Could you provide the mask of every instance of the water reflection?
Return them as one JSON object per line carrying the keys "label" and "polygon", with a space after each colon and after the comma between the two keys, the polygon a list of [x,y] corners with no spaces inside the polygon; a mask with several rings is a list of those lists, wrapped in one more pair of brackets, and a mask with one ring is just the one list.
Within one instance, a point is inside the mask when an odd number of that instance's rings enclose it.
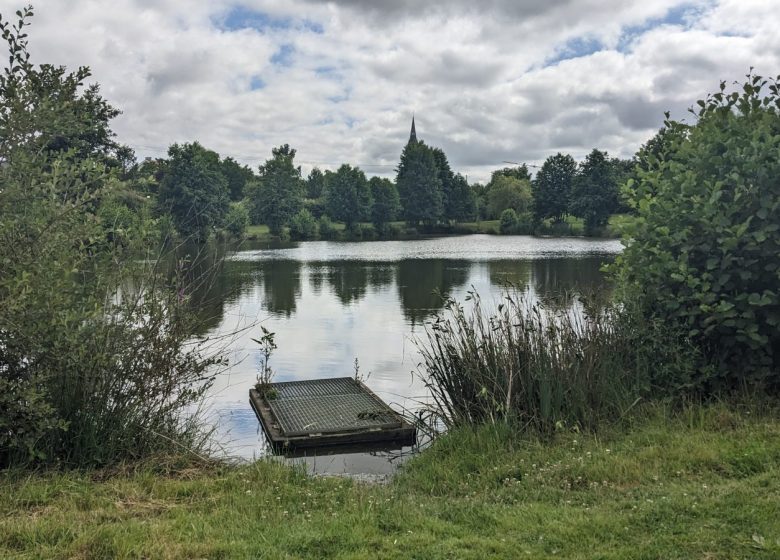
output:
{"label": "water reflection", "polygon": [[[359,358],[362,374],[371,374],[366,383],[374,392],[397,408],[413,409],[425,393],[422,383],[412,374],[419,360],[413,341],[422,331],[423,324],[442,308],[444,296],[462,301],[473,286],[485,301],[498,298],[507,284],[550,305],[561,305],[560,292],[587,293],[605,286],[601,264],[611,260],[620,249],[619,243],[608,241],[596,243],[582,240],[538,241],[532,238],[469,237],[424,242],[347,244],[343,243],[306,243],[278,250],[252,250],[233,254],[207,283],[191,288],[192,299],[208,328],[207,336],[232,335],[226,352],[234,367],[215,383],[210,400],[216,419],[218,432],[232,454],[250,457],[263,453],[264,440],[257,421],[247,403],[248,390],[256,378],[259,350],[250,338],[258,336],[256,322],[275,332],[278,349],[271,360],[279,381],[351,375],[355,358]],[[382,453],[333,456],[303,459],[312,469],[378,473],[390,472],[395,468]],[[434,249],[447,256],[432,259]]]}
{"label": "water reflection", "polygon": [[451,295],[454,289],[465,285],[468,279],[471,265],[468,261],[458,260],[405,260],[396,264],[398,292],[404,315],[412,325],[419,324],[431,317],[442,308],[445,299]]}

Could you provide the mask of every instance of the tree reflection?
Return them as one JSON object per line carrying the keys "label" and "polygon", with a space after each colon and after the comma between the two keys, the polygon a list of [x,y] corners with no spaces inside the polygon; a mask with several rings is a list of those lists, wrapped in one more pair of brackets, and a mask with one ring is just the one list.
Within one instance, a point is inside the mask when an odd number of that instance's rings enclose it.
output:
{"label": "tree reflection", "polygon": [[301,262],[293,260],[270,260],[259,262],[263,280],[264,306],[271,314],[288,318],[296,311],[296,302],[301,293]]}
{"label": "tree reflection", "polygon": [[253,283],[252,270],[252,263],[229,261],[224,261],[226,246],[216,243],[206,245],[182,246],[167,256],[166,263],[171,281],[178,283],[181,296],[186,298],[187,306],[195,315],[194,335],[200,335],[218,326],[223,319],[225,305],[235,301],[247,285]]}
{"label": "tree reflection", "polygon": [[530,261],[523,260],[517,261],[492,261],[488,262],[488,270],[491,283],[496,286],[505,287],[522,292],[526,290],[530,281],[532,272],[532,266]]}
{"label": "tree reflection", "polygon": [[604,273],[600,271],[603,264],[613,258],[602,256],[589,256],[580,258],[561,258],[541,259],[532,261],[532,280],[537,296],[544,305],[552,309],[562,309],[571,304],[570,297],[574,295],[589,296],[604,292],[605,284]]}
{"label": "tree reflection", "polygon": [[398,262],[397,273],[397,284],[401,303],[404,315],[413,325],[421,323],[426,319],[431,317],[443,307],[444,300],[449,296],[452,290],[465,284],[468,279],[470,268],[470,261],[420,260],[406,260]]}

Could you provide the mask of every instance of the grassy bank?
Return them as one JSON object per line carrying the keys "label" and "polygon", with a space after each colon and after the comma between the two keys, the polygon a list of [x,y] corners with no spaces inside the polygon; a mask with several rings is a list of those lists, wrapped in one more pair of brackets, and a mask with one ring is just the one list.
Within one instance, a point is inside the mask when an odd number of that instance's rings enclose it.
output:
{"label": "grassy bank", "polygon": [[[449,226],[436,228],[432,235],[462,234],[499,234],[499,220],[480,220],[482,221],[456,223]],[[584,227],[581,218],[567,217],[565,222],[556,227],[547,224],[539,229],[536,234],[554,236],[583,236]],[[611,216],[608,223],[596,237],[613,238],[619,238],[626,222],[630,219],[626,214],[616,214]],[[269,241],[273,239],[266,224],[248,226],[245,234],[248,239],[260,241]],[[420,238],[421,233],[415,230],[408,230],[404,222],[396,221],[389,224],[397,231],[392,239],[403,240]],[[344,236],[345,227],[343,223],[333,222],[333,228],[337,235]],[[361,227],[370,229],[374,227],[369,223],[360,223]],[[365,240],[374,240],[373,236]]]}
{"label": "grassy bank", "polygon": [[459,430],[442,439],[387,486],[366,486],[339,479],[311,479],[297,471],[264,461],[241,467],[219,467],[162,471],[145,468],[112,473],[4,474],[0,485],[0,558],[204,557],[257,558],[549,558],[778,558],[780,552],[780,421],[776,415],[717,406],[691,409],[672,415],[658,408],[597,437],[573,433],[558,433],[552,442],[515,440],[507,429]]}

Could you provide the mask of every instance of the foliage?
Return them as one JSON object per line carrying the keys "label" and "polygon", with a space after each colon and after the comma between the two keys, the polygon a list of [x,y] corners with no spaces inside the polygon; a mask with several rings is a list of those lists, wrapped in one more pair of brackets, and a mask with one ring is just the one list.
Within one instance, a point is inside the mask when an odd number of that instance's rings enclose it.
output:
{"label": "foliage", "polygon": [[301,209],[304,189],[300,168],[295,167],[294,162],[296,151],[286,144],[277,148],[272,148],[272,158],[266,161],[259,169],[262,187],[252,191],[257,198],[255,203],[258,209],[255,213],[262,216],[264,221],[269,227],[272,234],[279,235],[282,231],[283,226]]}
{"label": "foliage", "polygon": [[498,218],[504,210],[512,208],[517,214],[525,213],[530,209],[532,202],[531,183],[526,179],[519,179],[498,173],[488,186],[487,197],[488,210],[487,215],[491,218]]}
{"label": "foliage", "polygon": [[243,236],[250,222],[249,213],[244,203],[240,202],[235,202],[231,204],[224,221],[224,227],[231,235],[237,238]]}
{"label": "foliage", "polygon": [[471,292],[472,309],[468,312],[454,300],[446,301],[445,309],[426,328],[426,338],[415,341],[422,356],[422,377],[434,401],[430,409],[435,418],[449,426],[487,423],[507,423],[540,433],[552,433],[560,425],[594,429],[606,421],[617,418],[631,403],[672,379],[679,380],[690,376],[694,361],[690,347],[675,331],[641,321],[624,309],[574,303],[574,311],[554,312],[509,292],[493,314],[484,313],[478,294]]}
{"label": "foliage", "polygon": [[356,223],[368,218],[371,210],[371,192],[365,174],[359,168],[344,164],[339,167],[336,173],[329,177],[325,194],[327,213],[332,219],[343,222],[350,228]]}
{"label": "foliage", "polygon": [[24,31],[32,14],[32,6],[17,12],[18,20],[15,24],[0,17],[0,29],[9,49],[9,65],[0,76],[0,93],[3,99],[3,109],[0,115],[0,164],[34,154],[51,156],[70,151],[79,159],[89,158],[111,167],[125,169],[132,163],[133,155],[130,149],[117,143],[108,122],[121,113],[99,96],[99,87],[96,83],[82,89],[83,82],[91,75],[88,67],[80,67],[70,74],[65,67],[43,64],[37,67],[31,64],[27,46],[27,35]]}
{"label": "foliage", "polygon": [[133,208],[118,197],[119,193],[115,192],[104,198],[101,202],[97,212],[97,216],[109,241],[120,246],[126,246],[131,245],[133,239],[142,238],[145,234],[143,224],[149,220],[146,216],[145,208]]}
{"label": "foliage", "polygon": [[526,164],[522,164],[516,167],[510,167],[494,170],[491,174],[491,183],[495,181],[500,177],[507,177],[523,181],[531,181],[531,174]]}
{"label": "foliage", "polygon": [[[211,367],[217,362],[191,346],[191,321],[182,304],[187,299],[183,288],[175,284],[169,288],[143,235],[126,235],[119,244],[107,234],[136,226],[118,173],[98,141],[84,141],[84,130],[101,130],[100,138],[112,138],[110,129],[102,130],[104,114],[80,113],[81,122],[71,117],[78,90],[59,96],[64,86],[88,77],[88,72],[73,74],[58,73],[59,78],[41,82],[39,71],[29,66],[23,27],[30,12],[20,12],[18,26],[1,25],[13,59],[0,78],[0,114],[3,120],[2,151],[5,159],[0,167],[0,369],[0,467],[31,462],[76,466],[116,463],[170,449],[172,442],[185,447],[198,444],[196,428],[183,414],[208,388]],[[46,102],[19,110],[20,94],[34,90]]]}
{"label": "foliage", "polygon": [[371,219],[377,231],[380,235],[384,235],[386,231],[388,223],[396,219],[401,210],[400,199],[397,188],[393,182],[388,179],[376,177],[372,177],[369,182],[373,201],[371,211]]}
{"label": "foliage", "polygon": [[244,197],[244,190],[246,183],[254,179],[254,174],[248,166],[240,164],[230,157],[225,157],[220,164],[221,171],[227,183],[230,199],[231,201],[236,202],[241,201]]}
{"label": "foliage", "polygon": [[307,198],[303,200],[303,207],[307,210],[317,219],[323,216],[326,212],[326,202],[324,198],[320,198],[314,199]]}
{"label": "foliage", "polygon": [[160,211],[171,216],[178,232],[184,237],[202,241],[206,240],[212,230],[222,226],[229,207],[229,199],[228,184],[222,172],[218,154],[196,143],[170,146],[163,176],[160,185],[158,204]]}
{"label": "foliage", "polygon": [[519,222],[517,214],[514,209],[508,208],[501,212],[499,229],[502,234],[512,234],[516,232]]}
{"label": "foliage", "polygon": [[458,173],[453,178],[447,210],[447,218],[461,222],[473,220],[476,216],[477,209],[476,204],[476,198],[465,177]]}
{"label": "foliage", "polygon": [[310,199],[319,199],[325,194],[325,177],[321,170],[315,167],[310,172],[306,182],[306,197]]}
{"label": "foliage", "polygon": [[257,391],[269,397],[269,389],[274,376],[274,372],[270,366],[270,359],[273,353],[277,348],[275,341],[275,333],[270,331],[261,325],[262,336],[258,339],[252,338],[251,340],[260,346],[260,359],[259,370],[255,387]]}
{"label": "foliage", "polygon": [[586,234],[593,234],[597,228],[605,226],[610,215],[616,212],[619,206],[619,186],[618,181],[620,176],[614,160],[609,159],[607,153],[594,149],[579,166],[578,172],[574,179],[570,195],[569,210],[573,215],[583,218],[585,222]]}
{"label": "foliage", "polygon": [[433,156],[437,171],[441,190],[442,206],[442,217],[448,221],[454,215],[457,202],[454,191],[455,183],[455,176],[451,168],[445,153],[441,148],[433,147],[430,149]]}
{"label": "foliage", "polygon": [[263,183],[257,179],[248,182],[245,186],[244,191],[245,196],[244,203],[248,209],[250,225],[259,225],[265,223],[264,211],[263,204],[266,196],[261,192],[263,188]]}
{"label": "foliage", "polygon": [[307,240],[314,239],[318,236],[319,225],[317,221],[311,213],[306,209],[302,209],[290,220],[290,238],[294,240]]}
{"label": "foliage", "polygon": [[547,158],[533,181],[533,211],[535,221],[540,222],[547,218],[551,218],[556,222],[561,222],[568,211],[569,198],[573,181],[577,170],[576,161],[569,155],[559,153]]}
{"label": "foliage", "polygon": [[780,92],[777,81],[750,74],[740,91],[727,92],[723,82],[719,92],[697,102],[694,125],[667,119],[658,145],[641,153],[636,184],[626,189],[638,218],[628,232],[627,247],[615,267],[632,298],[639,297],[648,315],[683,327],[717,366],[715,375],[709,378],[705,369],[698,380],[699,387],[709,391],[735,388],[744,385],[780,390],[780,240],[780,189]]}
{"label": "foliage", "polygon": [[338,238],[338,232],[335,227],[331,220],[326,215],[322,215],[318,222],[318,229],[319,237],[324,240],[333,240]]}
{"label": "foliage", "polygon": [[396,182],[403,209],[402,216],[408,223],[413,224],[423,223],[430,226],[439,221],[443,213],[442,187],[435,159],[431,149],[422,142],[410,142],[404,147],[397,173]]}

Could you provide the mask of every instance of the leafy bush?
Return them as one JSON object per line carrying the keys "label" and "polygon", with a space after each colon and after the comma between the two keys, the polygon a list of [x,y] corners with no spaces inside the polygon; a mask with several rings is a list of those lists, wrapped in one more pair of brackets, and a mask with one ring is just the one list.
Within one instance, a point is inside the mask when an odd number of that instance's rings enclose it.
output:
{"label": "leafy bush", "polygon": [[626,250],[615,265],[630,298],[639,297],[647,315],[682,326],[715,365],[712,377],[705,367],[697,380],[699,387],[710,392],[747,385],[780,391],[780,187],[780,89],[778,81],[750,74],[740,91],[728,92],[723,82],[719,92],[697,102],[695,125],[668,120],[653,150],[643,150],[637,170],[638,181],[625,190],[632,207],[639,216],[629,228]]}
{"label": "leafy bush", "polygon": [[239,202],[240,203],[232,203],[225,217],[225,222],[224,227],[230,234],[237,238],[243,236],[249,224],[249,212],[244,204]]}
{"label": "leafy bush", "polygon": [[499,229],[502,234],[514,234],[519,224],[517,214],[514,209],[508,208],[501,212]]}
{"label": "leafy bush", "polygon": [[141,235],[125,235],[126,249],[107,239],[106,230],[130,229],[135,220],[114,196],[126,187],[108,167],[121,153],[106,122],[117,113],[100,98],[94,85],[81,92],[78,87],[90,74],[85,68],[73,73],[46,65],[35,68],[29,62],[23,30],[32,11],[26,8],[15,26],[0,18],[0,24],[11,54],[11,63],[0,75],[0,186],[0,424],[0,467],[34,461],[81,467],[113,463],[171,449],[171,445],[198,446],[197,427],[183,415],[207,390],[217,358],[204,357],[192,342],[192,327],[185,305],[188,296],[178,274],[171,283],[155,267],[157,252]]}
{"label": "leafy bush", "polygon": [[317,221],[308,209],[302,209],[291,219],[289,227],[290,229],[290,237],[294,240],[300,240],[315,239],[318,232],[318,225]]}
{"label": "leafy bush", "polygon": [[333,240],[338,238],[338,232],[335,227],[333,223],[328,216],[324,215],[319,219],[318,225],[319,235],[321,239],[328,240]]}

